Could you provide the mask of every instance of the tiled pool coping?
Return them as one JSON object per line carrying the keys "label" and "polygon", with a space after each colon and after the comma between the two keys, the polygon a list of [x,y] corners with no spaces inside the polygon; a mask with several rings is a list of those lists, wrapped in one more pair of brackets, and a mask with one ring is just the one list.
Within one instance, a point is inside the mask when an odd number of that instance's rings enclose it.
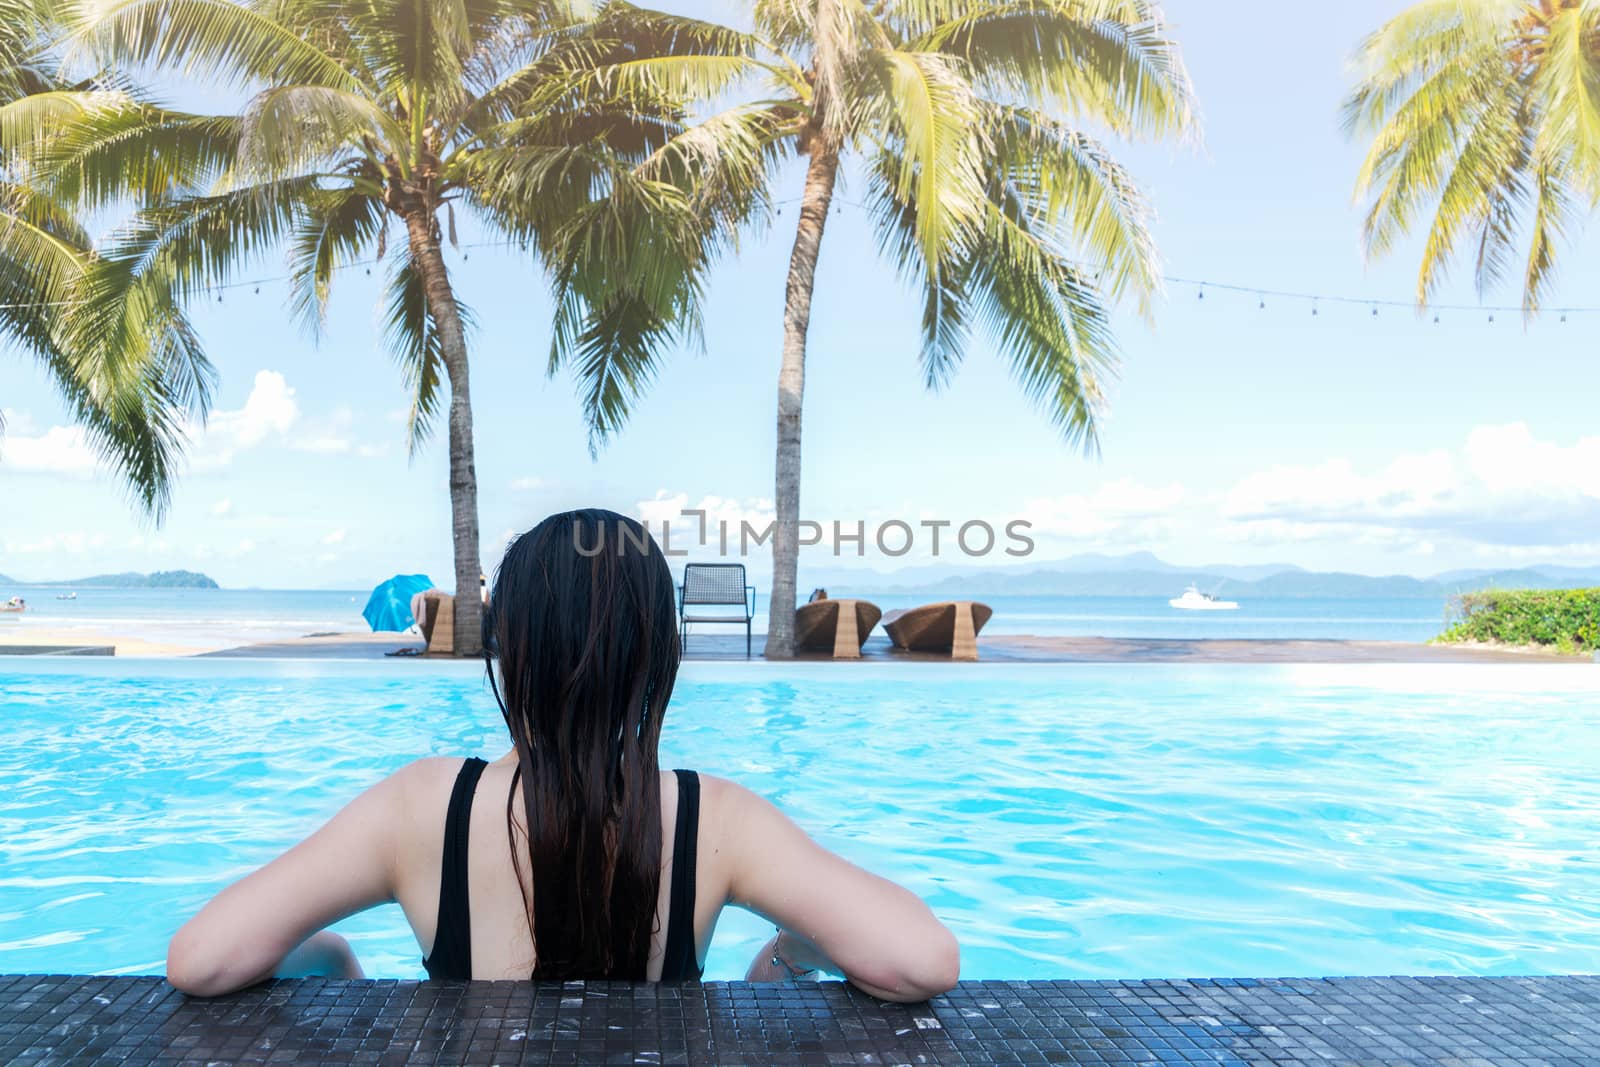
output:
{"label": "tiled pool coping", "polygon": [[1600,1062],[1600,976],[1485,978],[1453,977],[1090,982],[969,982],[925,1005],[884,1005],[839,983],[793,985],[573,983],[565,984],[286,980],[213,1001],[187,1000],[157,978],[6,976],[0,978],[0,1064],[108,1063],[591,1064],[1274,1064],[1580,1067]]}

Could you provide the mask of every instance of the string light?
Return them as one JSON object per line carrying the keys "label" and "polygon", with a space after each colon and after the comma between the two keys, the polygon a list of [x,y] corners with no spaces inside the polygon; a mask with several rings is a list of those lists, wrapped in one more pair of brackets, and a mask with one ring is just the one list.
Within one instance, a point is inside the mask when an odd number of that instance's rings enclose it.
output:
{"label": "string light", "polygon": [[[1320,317],[1321,303],[1368,306],[1372,318],[1380,318],[1380,309],[1387,307],[1405,310],[1417,310],[1417,305],[1410,300],[1381,299],[1291,290],[1282,290],[1167,274],[1159,276],[1168,285],[1195,286],[1197,301],[1205,301],[1208,290],[1256,297],[1258,310],[1266,310],[1268,296],[1278,300],[1303,301],[1310,304],[1312,317]],[[1424,314],[1431,312],[1433,324],[1442,324],[1442,311],[1475,312],[1486,315],[1488,324],[1494,324],[1496,314],[1512,312],[1527,314],[1531,309],[1521,305],[1430,304],[1421,309]],[[291,275],[281,274],[240,280],[210,287],[220,303],[226,290],[248,288],[259,296],[263,286],[291,280]],[[470,259],[469,249],[494,248],[528,250],[527,241],[516,240],[478,242],[461,245],[464,261]],[[1565,324],[1572,315],[1600,313],[1600,305],[1590,306],[1570,306],[1543,309]],[[0,310],[23,310],[74,306],[78,301],[0,303]],[[363,268],[365,275],[371,276],[373,265],[381,263],[381,257],[338,265],[337,270]],[[836,213],[842,212],[842,206],[847,205],[871,212],[870,206],[835,196],[834,203]],[[800,198],[772,201],[776,216],[782,217],[784,204],[798,203]]]}

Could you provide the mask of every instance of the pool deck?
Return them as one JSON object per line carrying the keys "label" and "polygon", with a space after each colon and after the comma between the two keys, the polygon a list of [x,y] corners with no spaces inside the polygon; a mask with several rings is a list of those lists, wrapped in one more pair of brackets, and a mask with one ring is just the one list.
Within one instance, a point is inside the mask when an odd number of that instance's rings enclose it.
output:
{"label": "pool deck", "polygon": [[[1513,650],[1400,642],[1288,639],[1179,639],[996,635],[979,638],[980,663],[1490,663],[1593,664],[1591,657]],[[336,634],[249,645],[207,653],[212,657],[241,658],[377,658],[402,647],[422,649],[420,638],[391,634]],[[690,660],[739,661],[746,659],[744,635],[690,633],[685,657]],[[875,636],[866,641],[860,661],[839,661],[842,667],[854,662],[949,662],[935,655],[895,651],[886,636]],[[755,635],[752,658],[761,659],[765,638]],[[825,655],[801,655],[802,660],[829,660]],[[415,661],[431,657],[410,657]]]}
{"label": "pool deck", "polygon": [[156,1063],[527,1064],[1108,1064],[1341,1065],[1439,1065],[1443,1067],[1586,1067],[1600,1060],[1600,976],[1487,978],[1466,977],[1052,982],[964,982],[953,992],[918,1005],[885,1005],[838,982],[774,985],[731,983],[660,985],[600,982],[555,984],[283,980],[210,1002],[186,999],[157,978],[5,976],[0,978],[0,1064]]}

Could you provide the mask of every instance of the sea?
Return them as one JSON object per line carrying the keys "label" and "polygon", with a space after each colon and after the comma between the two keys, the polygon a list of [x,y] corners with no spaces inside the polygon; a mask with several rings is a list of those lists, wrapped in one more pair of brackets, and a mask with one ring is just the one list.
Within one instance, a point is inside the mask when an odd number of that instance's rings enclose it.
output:
{"label": "sea", "polygon": [[[989,603],[995,614],[983,633],[993,635],[1085,636],[1160,638],[1314,638],[1424,642],[1438,635],[1445,625],[1446,604],[1442,598],[1247,598],[1233,611],[1190,611],[1171,608],[1163,596],[983,596],[980,591],[971,597]],[[27,613],[0,616],[0,632],[44,628],[81,628],[84,632],[136,637],[152,642],[212,648],[318,634],[368,631],[361,614],[370,590],[110,589],[28,586],[0,590],[0,600],[19,594],[28,601]],[[897,593],[869,597],[885,611],[912,606],[937,598]],[[764,596],[757,601],[755,630],[763,631],[767,608]],[[56,598],[75,591],[76,599]]]}

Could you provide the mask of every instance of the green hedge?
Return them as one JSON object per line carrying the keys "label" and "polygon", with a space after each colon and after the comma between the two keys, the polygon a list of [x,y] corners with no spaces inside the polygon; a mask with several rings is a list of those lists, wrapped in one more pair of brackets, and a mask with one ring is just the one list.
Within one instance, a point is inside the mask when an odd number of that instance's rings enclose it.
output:
{"label": "green hedge", "polygon": [[1561,590],[1489,590],[1452,596],[1447,608],[1449,626],[1438,640],[1445,643],[1471,641],[1496,642],[1515,645],[1540,645],[1571,653],[1588,651],[1600,647],[1600,588]]}

